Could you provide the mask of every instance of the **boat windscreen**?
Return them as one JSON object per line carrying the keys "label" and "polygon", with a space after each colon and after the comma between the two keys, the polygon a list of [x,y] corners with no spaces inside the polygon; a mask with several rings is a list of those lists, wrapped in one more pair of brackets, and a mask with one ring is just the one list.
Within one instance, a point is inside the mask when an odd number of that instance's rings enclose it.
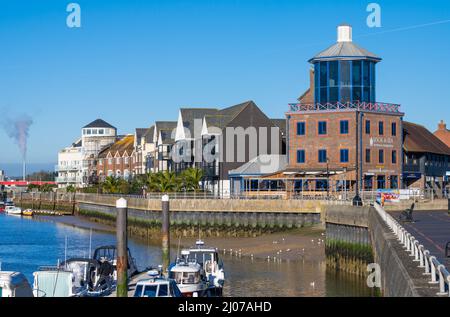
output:
{"label": "boat windscreen", "polygon": [[157,293],[157,285],[148,285],[144,287],[143,297],[156,297]]}

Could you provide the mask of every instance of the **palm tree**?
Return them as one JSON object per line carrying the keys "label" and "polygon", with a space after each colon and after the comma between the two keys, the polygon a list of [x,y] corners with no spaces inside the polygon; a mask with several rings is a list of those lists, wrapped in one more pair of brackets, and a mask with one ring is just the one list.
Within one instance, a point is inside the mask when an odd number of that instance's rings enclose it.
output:
{"label": "palm tree", "polygon": [[120,180],[117,178],[113,176],[108,176],[102,184],[102,187],[105,192],[110,194],[117,193],[120,191]]}
{"label": "palm tree", "polygon": [[183,174],[183,178],[185,183],[185,186],[187,190],[193,190],[194,192],[198,192],[200,188],[200,183],[204,177],[204,173],[202,169],[196,168],[189,168],[185,170],[184,170],[182,174]]}

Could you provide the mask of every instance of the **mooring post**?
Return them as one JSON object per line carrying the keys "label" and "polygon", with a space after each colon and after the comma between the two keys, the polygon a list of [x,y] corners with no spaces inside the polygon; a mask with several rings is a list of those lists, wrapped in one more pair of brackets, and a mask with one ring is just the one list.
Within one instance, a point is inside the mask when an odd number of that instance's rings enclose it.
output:
{"label": "mooring post", "polygon": [[169,205],[169,195],[163,195],[162,198],[162,257],[163,271],[168,270],[170,259],[170,221],[169,214],[170,210]]}
{"label": "mooring post", "polygon": [[117,249],[117,297],[128,297],[128,284],[127,269],[128,265],[127,228],[127,201],[123,198],[121,198],[116,201],[117,216],[116,219],[116,227]]}

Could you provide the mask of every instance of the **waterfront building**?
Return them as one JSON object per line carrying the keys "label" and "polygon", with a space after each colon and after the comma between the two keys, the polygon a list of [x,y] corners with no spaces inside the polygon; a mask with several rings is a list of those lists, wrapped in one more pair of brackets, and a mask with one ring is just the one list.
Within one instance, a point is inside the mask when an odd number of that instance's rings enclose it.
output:
{"label": "waterfront building", "polygon": [[299,99],[300,103],[290,104],[287,114],[288,152],[288,167],[278,176],[291,184],[284,184],[284,189],[292,191],[340,191],[355,190],[396,189],[401,187],[402,163],[402,118],[404,114],[400,110],[400,106],[396,104],[381,103],[376,101],[376,64],[381,61],[380,57],[354,44],[352,40],[352,28],[348,25],[342,25],[337,28],[338,34],[337,43],[308,60],[313,66],[314,70],[310,71],[311,87]]}
{"label": "waterfront building", "polygon": [[0,182],[5,181],[6,175],[4,170],[0,170]]}
{"label": "waterfront building", "polygon": [[[172,147],[175,141],[175,135],[174,135],[177,125],[177,121],[156,121],[154,125],[153,136],[153,146],[149,146],[149,151],[146,160],[147,170],[151,169],[155,172],[173,171],[173,163],[171,155]],[[154,152],[150,152],[151,148],[153,148]],[[149,133],[149,138],[151,137],[151,133]]]}
{"label": "waterfront building", "polygon": [[101,119],[97,119],[82,128],[82,143],[83,165],[83,184],[85,185],[98,183],[98,173],[96,164],[98,155],[103,149],[116,141],[117,137],[117,130],[115,127]]}
{"label": "waterfront building", "polygon": [[285,123],[285,119],[269,119],[252,100],[243,103],[222,109],[212,108],[180,108],[175,135],[175,152],[183,158],[173,163],[173,171],[180,172],[191,167],[202,168],[204,175],[203,188],[224,197],[229,197],[231,193],[229,171],[239,167],[261,154],[282,154],[283,148],[283,136]]}
{"label": "waterfront building", "polygon": [[70,146],[63,149],[58,152],[58,165],[56,166],[56,170],[57,174],[56,181],[58,188],[64,188],[70,185],[78,188],[83,186],[83,161],[82,144],[82,140],[78,139]]}
{"label": "waterfront building", "polygon": [[134,135],[127,135],[117,140],[117,141],[103,149],[98,155],[96,162],[99,180],[100,182],[105,180],[106,177],[110,176],[127,180],[131,180],[135,166],[133,158],[134,158],[134,153],[135,145],[134,141],[135,137]]}
{"label": "waterfront building", "polygon": [[437,137],[444,143],[449,147],[450,147],[450,131],[447,129],[446,124],[443,120],[441,120],[438,125],[438,129],[434,132],[434,135]]}
{"label": "waterfront building", "polygon": [[434,195],[441,199],[446,192],[445,187],[448,186],[448,176],[450,169],[450,148],[435,135],[428,130],[423,126],[405,121],[403,125],[404,145],[403,180],[406,188],[413,188],[424,189],[434,192]]}
{"label": "waterfront building", "polygon": [[145,163],[144,159],[145,157],[143,154],[143,149],[145,145],[145,137],[144,137],[148,129],[146,128],[137,128],[135,129],[134,138],[134,154],[133,158],[134,166],[133,174],[136,175],[141,175],[145,173]]}

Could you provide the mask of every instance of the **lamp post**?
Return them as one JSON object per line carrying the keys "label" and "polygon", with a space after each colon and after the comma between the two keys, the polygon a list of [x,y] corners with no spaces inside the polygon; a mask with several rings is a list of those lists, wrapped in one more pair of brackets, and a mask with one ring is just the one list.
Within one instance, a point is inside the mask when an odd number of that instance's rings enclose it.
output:
{"label": "lamp post", "polygon": [[326,164],[327,168],[327,171],[326,169],[327,175],[327,199],[329,199],[329,184],[330,186],[329,177],[329,159],[327,156],[326,160],[327,166]]}

